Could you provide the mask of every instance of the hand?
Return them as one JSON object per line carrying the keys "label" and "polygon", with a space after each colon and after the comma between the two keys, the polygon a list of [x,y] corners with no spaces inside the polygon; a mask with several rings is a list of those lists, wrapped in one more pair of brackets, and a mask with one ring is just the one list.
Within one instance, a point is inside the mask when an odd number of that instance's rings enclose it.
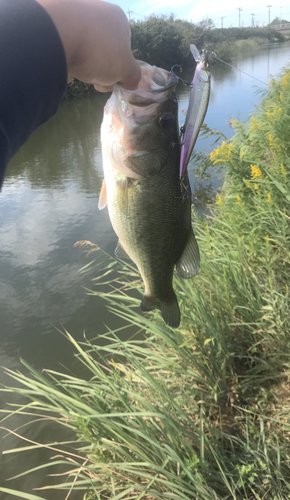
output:
{"label": "hand", "polygon": [[55,24],[61,37],[66,55],[68,70],[68,82],[75,77],[82,81],[93,84],[97,90],[104,92],[110,91],[115,83],[119,82],[125,88],[130,90],[137,88],[141,75],[140,66],[134,58],[131,49],[131,36],[130,27],[126,16],[122,9],[116,5],[97,0],[38,0],[51,17]]}

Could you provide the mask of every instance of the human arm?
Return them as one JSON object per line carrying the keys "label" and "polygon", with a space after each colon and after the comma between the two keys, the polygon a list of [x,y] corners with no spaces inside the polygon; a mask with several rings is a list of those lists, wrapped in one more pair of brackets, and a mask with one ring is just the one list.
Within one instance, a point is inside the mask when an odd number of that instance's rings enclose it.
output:
{"label": "human arm", "polygon": [[69,82],[73,77],[85,82],[94,84],[97,89],[103,91],[110,91],[115,83],[120,82],[124,88],[133,89],[137,87],[141,75],[140,66],[134,58],[131,49],[131,36],[130,27],[125,13],[117,5],[99,0],[37,0],[50,15],[58,30],[65,50],[68,69],[68,78]]}
{"label": "human arm", "polygon": [[1,65],[0,78],[0,187],[3,180],[5,169],[10,159],[36,128],[55,114],[66,87],[67,73],[65,53],[58,33],[51,19],[40,5],[35,0],[0,0],[0,61]]}
{"label": "human arm", "polygon": [[8,0],[0,0],[0,60],[1,64],[0,81],[0,188],[2,183],[6,167],[10,159],[36,128],[51,117],[56,112],[65,90],[68,77],[76,77],[84,81],[94,83],[99,90],[110,90],[113,84],[119,81],[127,88],[134,88],[140,79],[140,69],[132,54],[130,46],[130,30],[125,14],[116,6],[96,0]]}

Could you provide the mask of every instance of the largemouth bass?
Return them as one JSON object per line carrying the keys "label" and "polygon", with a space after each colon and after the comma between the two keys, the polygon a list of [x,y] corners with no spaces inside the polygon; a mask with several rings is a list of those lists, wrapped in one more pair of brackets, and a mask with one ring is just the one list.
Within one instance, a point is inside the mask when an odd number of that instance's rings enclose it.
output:
{"label": "largemouth bass", "polygon": [[159,308],[165,322],[172,328],[178,328],[180,321],[180,311],[172,283],[174,268],[183,279],[191,278],[198,273],[200,261],[199,251],[191,225],[191,194],[189,180],[186,172],[181,184],[179,176],[180,147],[178,120],[178,106],[174,89],[179,79],[173,74],[140,61],[142,76],[138,90],[129,91],[116,84],[112,94],[105,107],[101,132],[104,178],[98,207],[102,209],[107,204],[112,225],[119,239],[115,253],[120,259],[129,258],[137,265],[145,285],[145,291],[141,304],[141,310],[148,311]]}

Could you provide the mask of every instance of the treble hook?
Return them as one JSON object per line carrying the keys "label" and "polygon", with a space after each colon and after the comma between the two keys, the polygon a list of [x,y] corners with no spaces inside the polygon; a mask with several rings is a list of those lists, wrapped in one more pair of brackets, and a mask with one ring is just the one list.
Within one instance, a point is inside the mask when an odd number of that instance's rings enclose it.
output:
{"label": "treble hook", "polygon": [[182,72],[182,66],[181,66],[177,64],[173,65],[170,71],[176,76],[179,80],[180,81],[185,85],[187,86],[191,86],[191,82],[188,82],[184,80],[179,76],[175,73],[174,68],[176,67],[180,69],[180,72]]}
{"label": "treble hook", "polygon": [[186,200],[189,194],[189,188],[188,184],[187,187],[184,182],[185,178],[183,177],[182,177],[180,179],[180,186],[182,201]]}

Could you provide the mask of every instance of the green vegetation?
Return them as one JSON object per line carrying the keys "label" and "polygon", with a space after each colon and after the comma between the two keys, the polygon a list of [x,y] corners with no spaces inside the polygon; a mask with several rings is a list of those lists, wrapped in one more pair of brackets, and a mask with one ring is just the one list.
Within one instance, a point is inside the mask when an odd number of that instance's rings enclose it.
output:
{"label": "green vegetation", "polygon": [[260,46],[270,43],[283,42],[285,39],[284,35],[268,27],[262,28],[249,28],[237,28],[217,29],[206,31],[199,42],[199,43],[208,50],[214,52],[221,59],[230,62],[236,57],[244,53],[248,53],[255,50]]}
{"label": "green vegetation", "polygon": [[270,23],[268,26],[276,26],[281,24],[285,24],[289,23],[289,21],[281,18],[275,17]]}
{"label": "green vegetation", "polygon": [[[192,66],[192,57],[189,47],[192,42],[200,50],[205,48],[214,53],[221,59],[230,62],[233,58],[242,53],[256,50],[261,44],[285,41],[285,35],[268,28],[240,28],[214,29],[213,22],[209,19],[195,24],[191,22],[164,16],[158,17],[153,15],[144,21],[131,23],[132,41],[132,48],[135,58],[169,70],[175,64],[185,66]],[[74,79],[68,86],[64,98],[69,99],[88,96],[95,92],[93,86]]]}
{"label": "green vegetation", "polygon": [[169,71],[174,64],[186,65],[192,65],[192,57],[189,50],[190,43],[195,44],[200,50],[205,48],[217,54],[218,57],[227,61],[231,61],[236,55],[249,49],[255,49],[262,44],[278,41],[282,42],[284,38],[282,34],[270,28],[238,28],[214,29],[212,20],[207,20],[196,24],[178,19],[162,17],[150,16],[146,21],[131,23],[132,39],[132,44],[133,52],[136,58],[158,66],[162,66]]}
{"label": "green vegetation", "polygon": [[132,48],[135,58],[142,60],[156,66],[160,66],[168,70],[175,64],[192,64],[192,57],[190,53],[190,43],[196,43],[202,34],[204,32],[211,28],[212,24],[210,22],[206,24],[205,23],[194,25],[190,22],[180,20],[176,20],[172,17],[157,17],[152,15],[145,21],[131,23],[131,32]]}
{"label": "green vegetation", "polygon": [[96,94],[96,90],[95,90],[93,85],[82,82],[76,79],[73,79],[67,86],[66,91],[63,98],[65,100],[69,99],[73,99],[81,97],[88,97]]}
{"label": "green vegetation", "polygon": [[[22,394],[26,402],[22,408],[16,407],[15,412],[34,415],[35,421],[48,418],[75,431],[76,442],[50,444],[56,456],[50,463],[38,467],[66,466],[68,471],[59,489],[80,491],[86,500],[124,499],[129,500],[180,499],[219,500],[285,500],[290,497],[290,323],[290,302],[288,285],[290,270],[290,143],[290,70],[285,70],[279,80],[271,82],[260,107],[246,124],[231,120],[236,135],[230,140],[224,140],[211,154],[206,163],[215,169],[227,167],[223,190],[218,194],[210,214],[202,221],[195,219],[194,225],[202,256],[201,270],[194,280],[184,281],[176,277],[175,282],[182,313],[181,328],[175,331],[165,326],[158,311],[142,316],[139,307],[143,286],[133,265],[121,264],[102,253],[93,263],[96,267],[100,289],[90,293],[102,296],[114,314],[126,321],[135,334],[127,341],[119,340],[125,327],[104,334],[106,347],[99,347],[99,338],[79,344],[67,334],[90,375],[88,380],[50,371],[40,374],[24,363],[30,371],[30,377],[8,370],[18,387],[4,388],[4,392]],[[103,283],[110,284],[110,291],[104,292]],[[15,449],[14,453],[24,451],[25,447]],[[30,451],[39,445],[29,444]]]}

